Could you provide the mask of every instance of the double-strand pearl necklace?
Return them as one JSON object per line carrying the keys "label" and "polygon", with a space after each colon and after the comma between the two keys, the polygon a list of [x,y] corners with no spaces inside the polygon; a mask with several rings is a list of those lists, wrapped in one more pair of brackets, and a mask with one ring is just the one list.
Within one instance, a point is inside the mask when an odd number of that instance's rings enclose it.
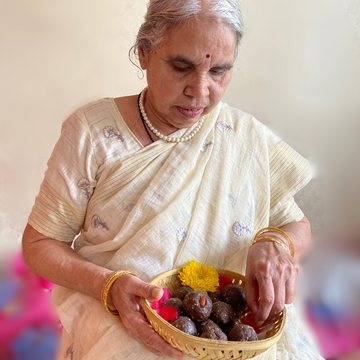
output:
{"label": "double-strand pearl necklace", "polygon": [[144,120],[151,131],[158,137],[163,140],[168,142],[177,143],[187,141],[191,139],[198,133],[202,126],[204,122],[205,116],[204,116],[198,121],[198,125],[196,127],[189,135],[182,137],[175,137],[167,136],[161,133],[155,128],[149,120],[147,114],[146,114],[143,101],[144,101],[144,96],[147,89],[146,87],[142,92],[140,96],[140,110]]}

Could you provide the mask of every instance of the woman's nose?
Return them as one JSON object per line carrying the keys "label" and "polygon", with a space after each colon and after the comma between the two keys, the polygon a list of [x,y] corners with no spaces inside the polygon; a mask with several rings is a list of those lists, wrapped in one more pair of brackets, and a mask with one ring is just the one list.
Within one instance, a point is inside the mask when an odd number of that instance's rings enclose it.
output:
{"label": "woman's nose", "polygon": [[187,85],[184,90],[184,94],[193,98],[198,99],[202,99],[208,97],[210,92],[209,91],[209,83],[206,74],[193,74],[195,75]]}

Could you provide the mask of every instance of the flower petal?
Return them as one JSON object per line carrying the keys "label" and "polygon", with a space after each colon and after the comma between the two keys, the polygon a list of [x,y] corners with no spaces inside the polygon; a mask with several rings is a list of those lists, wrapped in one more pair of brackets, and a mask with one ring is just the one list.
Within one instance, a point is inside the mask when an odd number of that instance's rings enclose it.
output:
{"label": "flower petal", "polygon": [[156,309],[160,309],[163,302],[171,298],[171,294],[169,290],[166,288],[162,288],[163,290],[163,296],[157,301],[152,302],[151,304],[151,308],[155,310]]}
{"label": "flower petal", "polygon": [[219,286],[218,288],[220,292],[221,292],[223,288],[227,285],[232,284],[232,280],[231,278],[226,276],[220,275],[219,278]]}
{"label": "flower petal", "polygon": [[171,298],[171,294],[169,290],[167,288],[163,288],[163,290],[164,292],[162,297],[161,300],[163,302]]}
{"label": "flower petal", "polygon": [[254,328],[255,332],[258,333],[259,333],[259,328],[256,326],[255,321],[250,313],[249,315],[241,319],[241,321],[247,325],[248,325]]}
{"label": "flower petal", "polygon": [[165,320],[168,321],[173,321],[178,318],[178,312],[176,308],[169,306],[165,306],[165,307],[158,309],[153,310]]}

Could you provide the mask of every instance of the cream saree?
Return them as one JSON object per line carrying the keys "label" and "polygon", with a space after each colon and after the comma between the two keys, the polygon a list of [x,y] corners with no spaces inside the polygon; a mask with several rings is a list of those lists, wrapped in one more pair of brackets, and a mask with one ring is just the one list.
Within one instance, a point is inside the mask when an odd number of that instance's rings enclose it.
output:
{"label": "cream saree", "polygon": [[[279,227],[302,218],[303,214],[294,201],[292,196],[310,180],[307,161],[251,116],[221,103],[208,115],[200,132],[189,142],[173,144],[160,140],[144,148],[133,135],[123,120],[112,99],[103,99],[82,108],[64,123],[60,139],[49,162],[49,167],[29,220],[30,224],[41,233],[61,241],[72,241],[82,227],[82,233],[75,241],[75,250],[89,261],[113,270],[124,269],[132,271],[145,281],[149,281],[160,273],[170,269],[180,267],[193,259],[218,268],[227,268],[244,274],[248,246],[256,231],[267,226]],[[119,318],[106,313],[99,302],[85,295],[57,286],[53,292],[55,304],[64,328],[63,358],[80,359],[158,359],[138,342],[127,336]],[[257,359],[320,359],[302,332],[291,307],[289,307],[289,321],[284,336],[287,345],[281,343]],[[191,128],[177,131],[176,136],[191,132]],[[302,353],[298,346],[305,343],[306,352]]]}

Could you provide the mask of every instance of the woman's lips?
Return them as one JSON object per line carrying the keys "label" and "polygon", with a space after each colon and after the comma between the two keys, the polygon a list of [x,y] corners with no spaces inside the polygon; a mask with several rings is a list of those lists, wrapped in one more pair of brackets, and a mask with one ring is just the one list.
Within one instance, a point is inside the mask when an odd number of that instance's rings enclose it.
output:
{"label": "woman's lips", "polygon": [[203,108],[190,109],[177,106],[177,108],[181,114],[188,118],[196,118],[203,110]]}

